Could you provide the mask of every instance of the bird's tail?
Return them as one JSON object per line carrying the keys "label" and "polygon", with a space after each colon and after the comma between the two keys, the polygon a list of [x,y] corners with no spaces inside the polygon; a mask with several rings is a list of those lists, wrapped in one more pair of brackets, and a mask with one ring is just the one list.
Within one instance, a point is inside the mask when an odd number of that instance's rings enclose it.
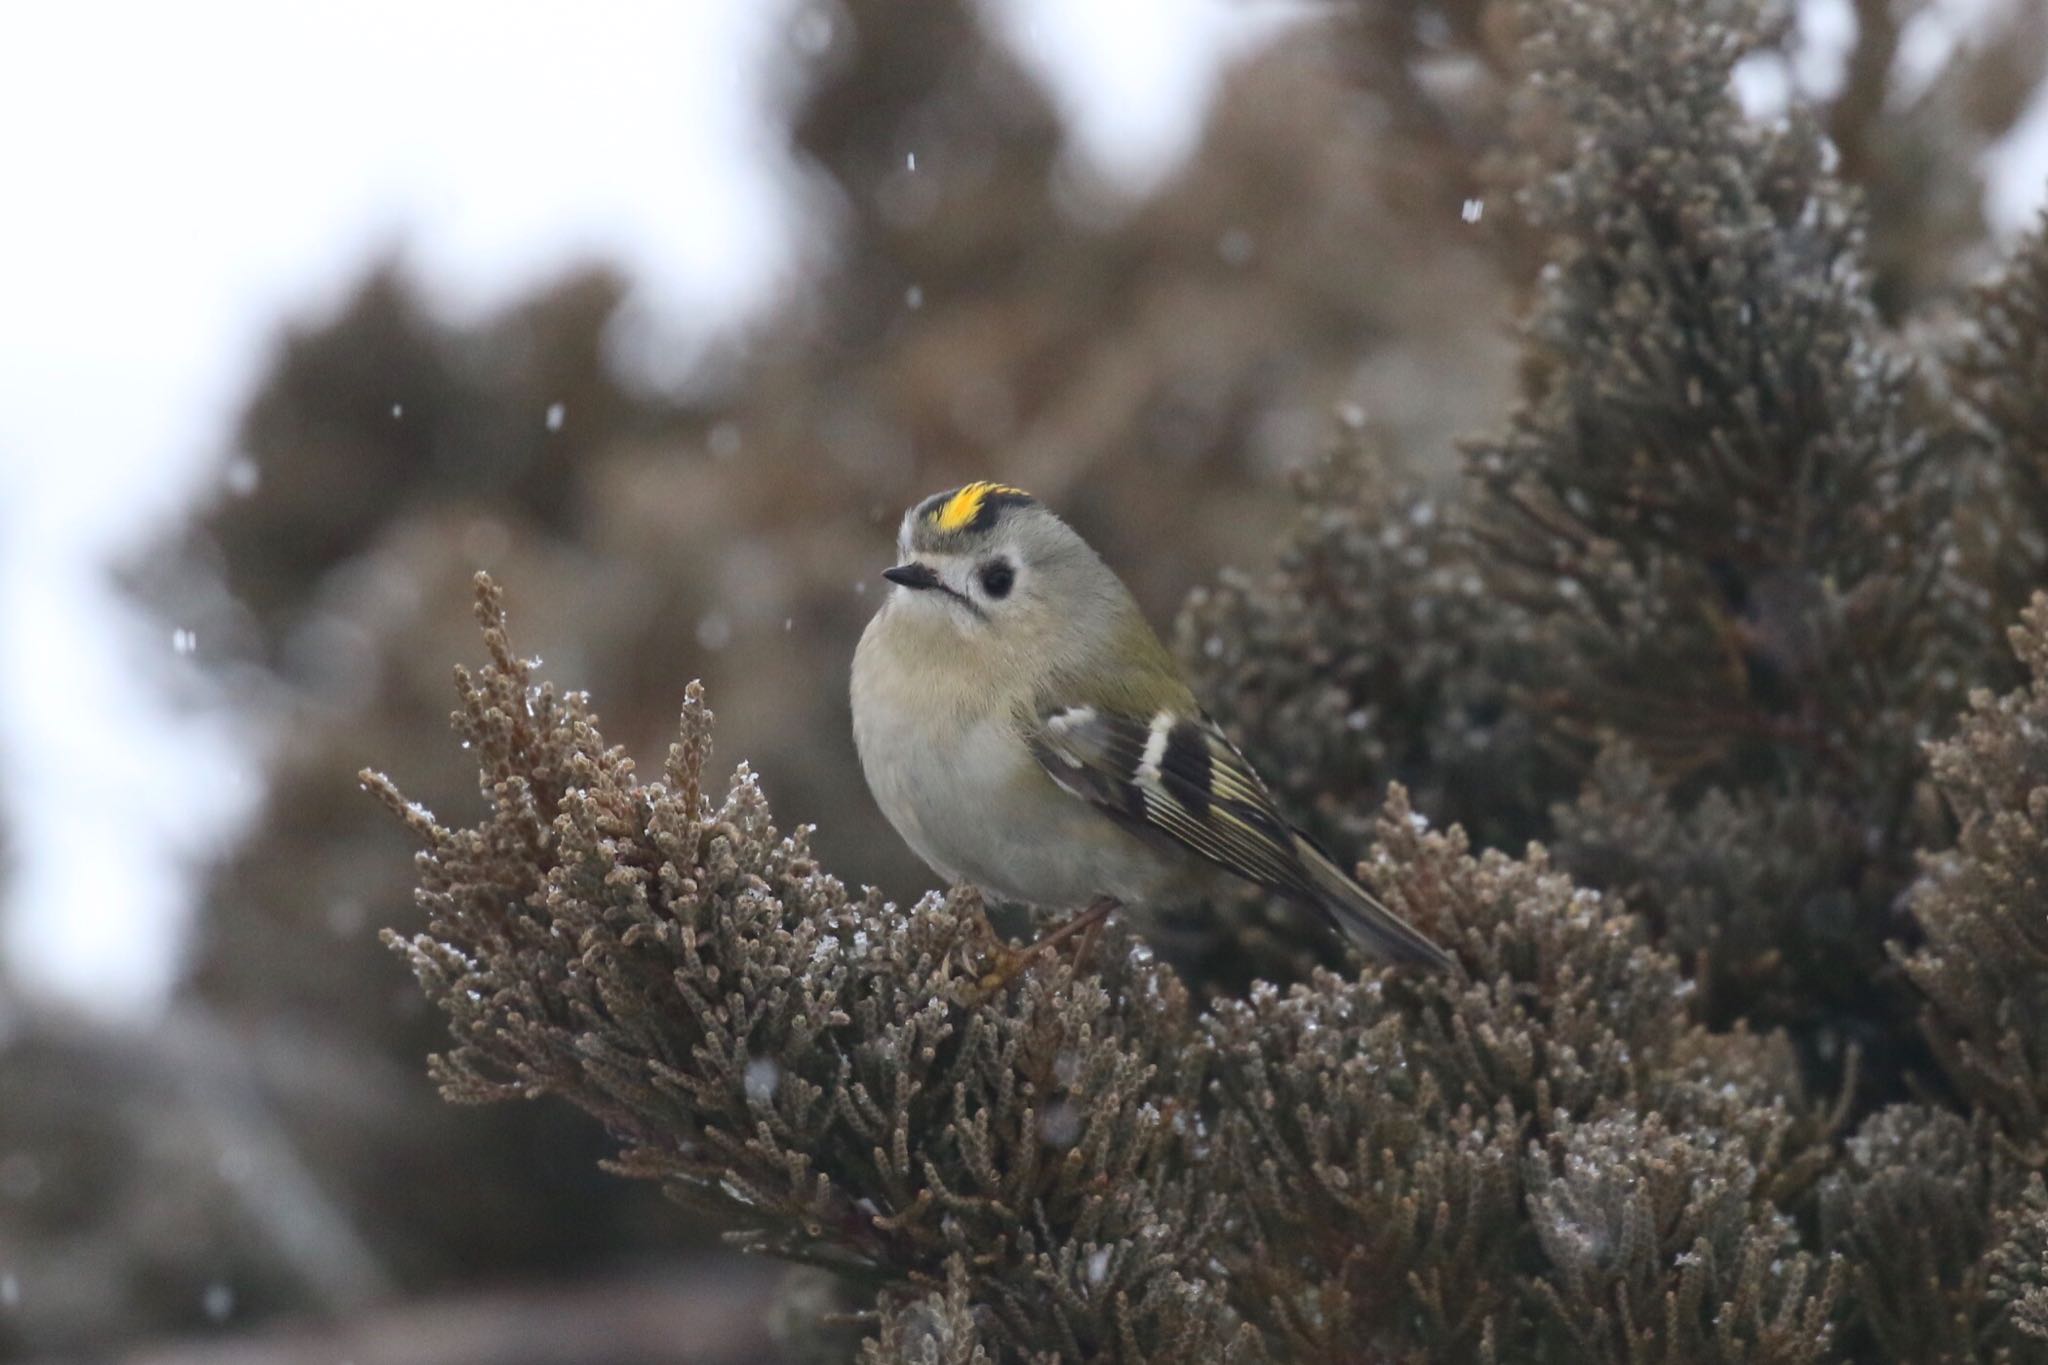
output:
{"label": "bird's tail", "polygon": [[1380,902],[1309,839],[1297,832],[1295,841],[1317,892],[1317,908],[1330,916],[1352,942],[1371,957],[1397,964],[1420,964],[1436,970],[1450,970],[1455,960],[1444,950]]}

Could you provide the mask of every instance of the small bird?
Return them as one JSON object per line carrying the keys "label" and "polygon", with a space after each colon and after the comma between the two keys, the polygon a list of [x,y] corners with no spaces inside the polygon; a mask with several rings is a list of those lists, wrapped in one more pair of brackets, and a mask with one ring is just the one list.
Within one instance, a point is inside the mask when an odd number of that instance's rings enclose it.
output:
{"label": "small bird", "polygon": [[1029,494],[1008,485],[979,481],[917,502],[901,520],[897,563],[882,573],[895,586],[865,630],[853,660],[851,694],[855,739],[868,783],[886,817],[919,857],[950,882],[975,885],[1000,899],[1083,912],[1051,937],[1094,923],[1118,906],[1163,907],[1196,899],[1219,870],[1267,888],[1323,917],[1369,954],[1396,962],[1448,968],[1450,956],[1379,902],[1279,813],[1264,783],[1203,711],[1123,583],[1077,533]]}

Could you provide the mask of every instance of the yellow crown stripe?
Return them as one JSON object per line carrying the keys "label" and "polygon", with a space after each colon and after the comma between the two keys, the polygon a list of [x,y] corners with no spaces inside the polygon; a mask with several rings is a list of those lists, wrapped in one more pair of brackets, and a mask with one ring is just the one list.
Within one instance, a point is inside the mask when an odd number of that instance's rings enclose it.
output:
{"label": "yellow crown stripe", "polygon": [[940,531],[953,531],[969,525],[979,514],[986,499],[991,495],[1028,496],[1021,488],[978,480],[963,487],[933,513],[932,519]]}

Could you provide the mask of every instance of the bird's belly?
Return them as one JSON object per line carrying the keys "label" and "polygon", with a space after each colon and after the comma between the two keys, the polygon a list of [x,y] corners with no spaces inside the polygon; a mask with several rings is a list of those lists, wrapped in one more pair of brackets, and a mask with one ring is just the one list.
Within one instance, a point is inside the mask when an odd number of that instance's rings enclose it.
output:
{"label": "bird's belly", "polygon": [[[1128,902],[1151,898],[1173,879],[1174,868],[1154,847],[1119,827],[1106,815],[1052,783],[1005,720],[975,723],[948,732],[925,719],[906,718],[887,741],[897,755],[921,748],[917,761],[891,765],[886,773],[869,764],[869,781],[886,816],[918,855],[944,877],[978,886],[1001,898],[1050,907],[1078,907],[1103,894]],[[892,718],[870,714],[866,719],[871,742]]]}

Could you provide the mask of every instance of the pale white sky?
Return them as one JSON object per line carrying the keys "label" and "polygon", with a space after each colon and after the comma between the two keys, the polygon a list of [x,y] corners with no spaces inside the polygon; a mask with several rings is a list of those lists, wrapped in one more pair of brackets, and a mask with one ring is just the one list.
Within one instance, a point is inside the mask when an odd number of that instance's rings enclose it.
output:
{"label": "pale white sky", "polygon": [[[178,654],[169,630],[139,618],[112,590],[107,564],[157,531],[226,467],[229,427],[282,320],[335,305],[376,252],[398,243],[441,305],[457,315],[493,308],[591,257],[616,261],[636,283],[633,305],[661,355],[689,356],[693,339],[762,308],[791,267],[791,174],[771,101],[785,21],[804,0],[673,0],[560,7],[465,0],[277,4],[261,0],[0,5],[0,487],[0,845],[12,861],[0,937],[24,985],[146,1018],[172,983],[199,860],[225,843],[258,798],[250,734],[231,715],[173,711],[155,686]],[[1001,24],[1072,123],[1079,155],[1124,184],[1158,178],[1191,149],[1221,60],[1266,23],[1236,0],[997,0]],[[2023,225],[2040,201],[2048,158],[2048,101],[2038,101],[2020,134],[1995,154],[1991,208],[2002,227]],[[1823,81],[1848,0],[1808,0],[1817,52],[1793,80]],[[1948,0],[1957,15],[2007,0]],[[1944,34],[1927,31],[1915,50],[1937,52]]]}
{"label": "pale white sky", "polygon": [[[727,327],[763,307],[792,265],[791,172],[773,103],[786,23],[804,0],[655,0],[562,7],[467,0],[278,4],[263,0],[0,5],[0,495],[0,839],[12,864],[0,937],[23,985],[145,1016],[166,998],[194,889],[193,863],[225,843],[259,797],[250,736],[232,715],[173,711],[156,686],[179,652],[168,629],[141,619],[112,590],[107,564],[157,531],[226,467],[230,426],[281,323],[335,306],[375,253],[397,243],[442,306],[458,316],[496,307],[589,258],[616,261],[635,282],[636,333],[663,339],[655,353],[685,357],[704,330]],[[1012,0],[1000,18],[1075,125],[1079,153],[1122,181],[1156,178],[1191,148],[1221,54],[1248,37],[1243,5],[1227,0]]]}

